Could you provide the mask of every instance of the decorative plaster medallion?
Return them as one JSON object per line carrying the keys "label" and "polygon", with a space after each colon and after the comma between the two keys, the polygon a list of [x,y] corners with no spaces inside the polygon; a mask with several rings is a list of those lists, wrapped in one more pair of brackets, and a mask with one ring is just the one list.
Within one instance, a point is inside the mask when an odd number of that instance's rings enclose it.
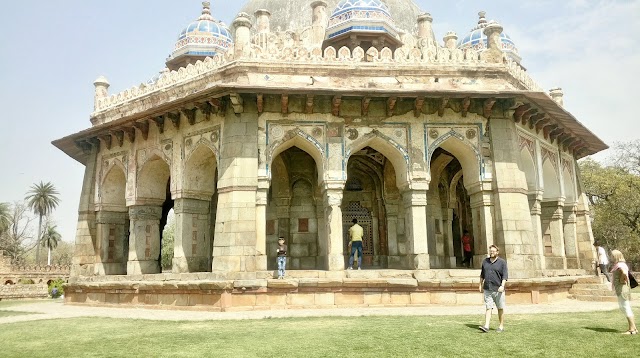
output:
{"label": "decorative plaster medallion", "polygon": [[210,140],[215,143],[216,142],[218,141],[218,133],[219,132],[215,131],[213,132],[212,132],[210,136]]}
{"label": "decorative plaster medallion", "polygon": [[171,144],[166,144],[164,148],[168,151],[169,150],[173,147],[172,146]]}
{"label": "decorative plaster medallion", "polygon": [[322,129],[319,127],[314,127],[312,131],[312,135],[317,138],[321,137],[323,133]]}
{"label": "decorative plaster medallion", "polygon": [[357,139],[359,135],[358,131],[356,129],[352,128],[347,130],[348,134],[348,139],[353,140]]}
{"label": "decorative plaster medallion", "polygon": [[434,129],[431,129],[429,132],[429,136],[433,139],[437,139],[439,137],[439,133],[438,130]]}
{"label": "decorative plaster medallion", "polygon": [[190,138],[186,139],[185,143],[187,147],[190,147],[192,144],[192,140],[193,139]]}
{"label": "decorative plaster medallion", "polygon": [[275,139],[279,139],[283,137],[284,133],[284,131],[282,127],[280,126],[273,126],[271,130],[272,137]]}
{"label": "decorative plaster medallion", "polygon": [[403,134],[403,131],[401,130],[396,130],[394,133],[396,137],[401,138]]}
{"label": "decorative plaster medallion", "polygon": [[475,138],[476,136],[476,131],[473,129],[468,129],[466,132],[466,138],[470,140]]}

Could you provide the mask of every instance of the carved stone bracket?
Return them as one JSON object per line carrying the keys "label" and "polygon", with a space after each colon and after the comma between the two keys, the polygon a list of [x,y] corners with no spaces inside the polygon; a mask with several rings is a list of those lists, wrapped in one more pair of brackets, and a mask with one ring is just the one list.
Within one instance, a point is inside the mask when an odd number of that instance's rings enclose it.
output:
{"label": "carved stone bracket", "polygon": [[243,104],[243,99],[241,95],[237,93],[230,93],[229,97],[234,111],[234,113],[239,114],[243,112],[244,111]]}
{"label": "carved stone bracket", "polygon": [[192,109],[182,108],[180,111],[180,113],[186,117],[188,122],[190,125],[194,125],[195,124],[196,116],[196,108]]}
{"label": "carved stone bracket", "polygon": [[281,113],[284,114],[288,114],[289,112],[288,106],[289,104],[289,98],[288,94],[282,94],[281,99]]}
{"label": "carved stone bracket", "polygon": [[174,113],[168,112],[166,115],[166,116],[172,123],[176,130],[178,130],[180,126],[180,114],[178,113]]}
{"label": "carved stone bracket", "polygon": [[133,127],[125,127],[127,128],[123,128],[124,134],[126,134],[126,136],[130,143],[134,143],[135,139],[135,128]]}
{"label": "carved stone bracket", "polygon": [[[210,121],[211,117],[212,107],[208,102],[199,102],[195,104],[196,108],[202,112],[204,119],[204,121]],[[195,118],[195,112],[194,114],[194,120]]]}
{"label": "carved stone bracket", "polygon": [[155,123],[157,127],[160,134],[162,134],[164,131],[164,121],[166,119],[162,116],[157,116],[153,118],[153,120]]}
{"label": "carved stone bracket", "polygon": [[134,127],[140,131],[142,136],[143,140],[147,140],[148,136],[149,125],[148,121],[145,120],[141,122],[135,122],[133,123]]}
{"label": "carved stone bracket", "polygon": [[389,97],[387,101],[387,116],[393,116],[396,105],[397,99],[397,97]]}
{"label": "carved stone bracket", "polygon": [[109,151],[111,149],[112,141],[112,137],[109,133],[108,135],[102,135],[97,137],[100,141],[100,143],[106,147]]}
{"label": "carved stone bracket", "polygon": [[483,106],[483,116],[488,119],[491,117],[492,111],[494,106],[496,102],[496,98],[489,98],[484,101]]}
{"label": "carved stone bracket", "polygon": [[471,101],[470,97],[465,97],[462,102],[461,113],[462,117],[466,117],[471,104]]}
{"label": "carved stone bracket", "polygon": [[425,98],[423,97],[417,97],[415,101],[414,111],[414,115],[416,118],[420,116],[425,100]]}
{"label": "carved stone bracket", "polygon": [[337,95],[333,97],[332,102],[332,114],[335,116],[339,116],[340,110],[341,101],[341,96]]}
{"label": "carved stone bracket", "polygon": [[314,96],[312,95],[307,95],[306,101],[305,112],[308,114],[312,114],[313,112],[314,100]]}
{"label": "carved stone bracket", "polygon": [[449,98],[444,97],[439,100],[438,109],[438,111],[437,112],[439,117],[442,117],[444,115],[444,111],[448,104],[449,100]]}
{"label": "carved stone bracket", "polygon": [[110,131],[110,133],[112,136],[116,138],[119,147],[122,147],[124,139],[124,131],[120,130],[112,130],[114,131]]}
{"label": "carved stone bracket", "polygon": [[367,116],[369,111],[369,106],[371,98],[367,96],[366,96],[362,98],[361,113],[363,116]]}
{"label": "carved stone bracket", "polygon": [[260,94],[257,94],[257,99],[256,101],[258,113],[263,113],[264,107],[264,97],[262,93],[258,93]]}

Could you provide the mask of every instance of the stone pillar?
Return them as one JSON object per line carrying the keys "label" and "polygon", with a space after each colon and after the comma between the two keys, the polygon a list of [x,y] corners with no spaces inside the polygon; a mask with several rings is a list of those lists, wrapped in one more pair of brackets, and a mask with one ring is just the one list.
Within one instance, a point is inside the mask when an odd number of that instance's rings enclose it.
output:
{"label": "stone pillar", "polygon": [[259,9],[255,11],[254,15],[256,19],[256,30],[258,34],[270,33],[270,18],[271,14],[268,10],[264,9]]}
{"label": "stone pillar", "polygon": [[97,214],[96,218],[98,243],[97,248],[99,261],[96,265],[95,273],[98,275],[122,275],[126,274],[128,251],[128,233],[129,227],[127,226],[128,216],[126,211],[122,212],[101,210]]}
{"label": "stone pillar", "polygon": [[321,47],[326,35],[326,29],[328,22],[327,7],[327,3],[323,1],[315,1],[311,3],[312,13],[312,20],[310,41],[310,45],[314,47]]}
{"label": "stone pillar", "polygon": [[96,168],[97,155],[100,147],[97,143],[88,144],[84,149],[88,156],[86,163],[82,188],[78,211],[78,222],[76,232],[74,251],[70,276],[90,276],[95,274],[96,251],[95,247],[98,239],[96,232],[96,213],[94,207]]}
{"label": "stone pillar", "polygon": [[456,268],[456,254],[454,248],[453,227],[452,225],[454,216],[453,209],[443,209],[443,232],[446,236],[445,243],[445,257],[446,263],[445,267],[452,268]]}
{"label": "stone pillar", "polygon": [[408,245],[406,253],[400,253],[406,255],[405,268],[419,270],[429,269],[430,265],[428,249],[428,240],[432,239],[427,236],[426,218],[427,190],[409,189],[402,193],[403,203],[405,210],[405,219],[406,233]]}
{"label": "stone pillar", "polygon": [[399,258],[398,239],[398,204],[396,200],[392,200],[386,199],[386,209],[387,231],[388,253],[388,264],[394,261],[400,262]]}
{"label": "stone pillar", "polygon": [[343,237],[342,214],[341,208],[343,193],[344,182],[334,182],[330,183],[325,183],[324,192],[324,210],[325,216],[324,220],[325,224],[326,242],[327,251],[325,261],[325,266],[327,270],[332,271],[344,270],[344,246]]}
{"label": "stone pillar", "polygon": [[527,277],[533,277],[541,274],[541,262],[537,243],[534,237],[529,208],[528,195],[528,188],[525,176],[518,166],[520,149],[516,126],[512,119],[504,118],[492,118],[490,121],[491,151],[493,158],[493,181],[495,224],[495,242],[500,248],[502,256],[506,258],[509,266],[510,277],[514,278]]}
{"label": "stone pillar", "polygon": [[419,15],[417,19],[418,27],[418,39],[422,40],[423,39],[432,40],[434,36],[432,27],[432,23],[433,19],[430,13],[424,13]]}
{"label": "stone pillar", "polygon": [[544,235],[549,235],[551,240],[552,252],[545,255],[546,267],[548,269],[566,269],[566,265],[565,246],[563,234],[564,229],[562,220],[563,218],[563,206],[564,204],[562,199],[546,201],[541,202],[542,216],[541,220],[545,223],[546,231]]}
{"label": "stone pillar", "polygon": [[579,197],[578,204],[576,208],[576,236],[578,253],[579,267],[589,271],[592,267],[592,261],[596,259],[595,249],[593,246],[594,240],[591,225],[591,221],[590,212],[586,196],[582,193]]}
{"label": "stone pillar", "polygon": [[209,266],[211,253],[209,250],[211,238],[210,231],[210,201],[190,198],[176,198],[174,202],[174,210],[176,223],[174,247],[174,256],[172,260],[172,271],[175,273],[198,272],[206,272],[211,270]]}
{"label": "stone pillar", "polygon": [[263,271],[267,270],[266,222],[266,214],[267,198],[269,186],[269,181],[265,179],[258,180],[258,189],[256,193],[256,268],[257,271]]}
{"label": "stone pillar", "polygon": [[110,85],[108,81],[104,76],[99,76],[94,82],[95,89],[94,98],[94,110],[98,109],[97,108],[98,100],[108,97],[108,89]]}
{"label": "stone pillar", "polygon": [[480,268],[483,260],[486,258],[489,251],[489,246],[495,244],[493,222],[494,215],[493,198],[492,193],[488,190],[478,190],[470,194],[470,207],[472,212],[473,228],[474,247],[473,267]]}
{"label": "stone pillar", "polygon": [[563,106],[563,90],[560,88],[559,87],[551,89],[549,93],[551,98],[558,104],[561,106]]}
{"label": "stone pillar", "polygon": [[579,269],[580,267],[578,256],[577,234],[576,227],[577,220],[576,219],[576,205],[564,206],[564,231],[563,231],[565,251],[566,261],[566,269]]}
{"label": "stone pillar", "polygon": [[246,57],[250,55],[251,49],[251,36],[250,31],[251,27],[251,23],[249,15],[243,12],[242,12],[237,15],[236,19],[232,23],[235,28],[234,48],[235,54],[235,58]]}
{"label": "stone pillar", "polygon": [[541,262],[541,267],[546,267],[545,257],[544,254],[545,250],[543,237],[541,217],[542,213],[541,203],[542,199],[542,191],[536,191],[529,194],[530,213],[534,237],[535,242],[536,241]]}
{"label": "stone pillar", "polygon": [[481,53],[481,58],[483,61],[495,63],[502,63],[504,54],[502,48],[502,44],[500,35],[503,31],[503,27],[497,23],[490,23],[484,28],[483,32],[487,37],[487,49]]}
{"label": "stone pillar", "polygon": [[135,205],[129,207],[130,231],[129,253],[128,257],[127,270],[127,275],[142,274],[161,273],[160,256],[160,230],[159,225],[162,212],[162,207],[159,205]]}
{"label": "stone pillar", "polygon": [[447,32],[443,39],[445,47],[450,50],[453,50],[457,48],[457,40],[458,38],[455,32],[451,31],[450,31],[448,32]]}

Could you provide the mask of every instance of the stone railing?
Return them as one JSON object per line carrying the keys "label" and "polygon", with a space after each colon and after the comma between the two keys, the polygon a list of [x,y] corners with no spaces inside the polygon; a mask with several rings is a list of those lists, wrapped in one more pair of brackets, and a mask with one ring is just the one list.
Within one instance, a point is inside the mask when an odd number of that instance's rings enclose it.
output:
{"label": "stone railing", "polygon": [[[388,48],[384,48],[380,51],[374,48],[369,48],[366,52],[358,46],[352,51],[346,47],[338,49],[329,46],[323,51],[318,47],[310,49],[303,46],[295,46],[278,48],[274,46],[267,49],[253,45],[249,54],[240,56],[236,59],[233,46],[229,48],[225,54],[208,57],[203,61],[198,61],[176,71],[165,71],[155,83],[144,83],[113,95],[96,99],[95,112],[104,111],[134,99],[158,92],[168,87],[191,80],[210,73],[214,73],[225,66],[237,60],[256,61],[267,63],[303,63],[314,64],[349,63],[364,62],[371,66],[387,67],[391,64],[399,65],[442,66],[455,66],[466,67],[496,65],[482,60],[479,52],[472,50],[451,49],[436,47],[429,47],[421,49],[415,48],[410,49],[400,48],[394,51]],[[505,56],[504,66],[511,75],[515,78],[527,89],[537,91],[542,90],[531,78],[519,64]]]}
{"label": "stone railing", "polygon": [[46,284],[17,284],[13,285],[4,285],[0,286],[0,299],[18,299],[41,298],[46,298],[48,295],[48,288]]}

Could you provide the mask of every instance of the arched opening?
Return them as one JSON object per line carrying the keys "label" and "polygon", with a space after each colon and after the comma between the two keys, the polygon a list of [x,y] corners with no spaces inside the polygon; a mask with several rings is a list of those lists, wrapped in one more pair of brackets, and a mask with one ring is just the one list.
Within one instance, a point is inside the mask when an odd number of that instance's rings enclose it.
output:
{"label": "arched opening", "polygon": [[318,217],[323,218],[322,204],[318,209],[320,198],[320,190],[318,186],[318,165],[312,154],[296,145],[278,151],[271,164],[271,184],[267,197],[266,220],[266,244],[268,260],[267,267],[271,270],[277,269],[276,254],[278,237],[284,237],[288,247],[287,258],[287,269],[299,270],[306,269],[321,269],[323,265],[323,259],[322,254],[325,246],[319,241],[318,226]]}
{"label": "arched opening", "polygon": [[546,269],[565,269],[564,246],[562,218],[562,208],[563,202],[561,196],[560,184],[556,168],[549,157],[543,163],[542,167],[543,181],[543,191],[541,207],[541,228]]}
{"label": "arched opening", "polygon": [[161,273],[161,260],[162,234],[166,224],[169,212],[174,207],[174,202],[171,196],[170,189],[171,185],[170,168],[166,161],[158,154],[154,153],[139,171],[136,187],[136,201],[141,203],[137,221],[134,225],[137,229],[133,232],[135,247],[135,258],[132,269],[127,273]]}
{"label": "arched opening", "polygon": [[181,183],[182,189],[177,200],[183,203],[177,206],[175,213],[175,239],[173,248],[172,271],[177,272],[206,272],[212,270],[212,256],[217,206],[217,163],[214,152],[208,147],[202,144],[194,149],[186,160]]}
{"label": "arched opening", "polygon": [[[464,232],[468,231],[471,237],[475,238],[477,234],[474,229],[472,211],[470,205],[470,198],[464,184],[468,182],[466,178],[466,173],[476,173],[467,167],[467,171],[456,155],[440,147],[432,152],[430,165],[431,179],[427,202],[427,228],[430,239],[429,250],[431,261],[433,268],[453,268],[463,266],[464,250],[462,239]],[[479,250],[474,239],[471,243],[472,253]],[[457,153],[465,152],[462,149],[456,148]],[[449,142],[447,147],[451,147],[454,142]]]}
{"label": "arched opening", "polygon": [[4,284],[5,285],[12,285],[15,283],[11,280],[6,280]]}
{"label": "arched opening", "polygon": [[[348,231],[353,224],[352,220],[357,219],[359,225],[363,227],[363,267],[370,268],[377,268],[400,267],[401,252],[406,246],[404,231],[404,225],[398,225],[398,217],[403,218],[403,208],[400,204],[400,194],[396,184],[397,176],[393,164],[385,155],[371,147],[367,146],[351,154],[347,163],[347,179],[343,193],[342,208],[343,233],[345,266],[351,253],[346,248],[350,239]],[[397,234],[400,229],[402,234]]]}
{"label": "arched opening", "polygon": [[103,179],[100,189],[100,195],[99,210],[97,214],[98,220],[99,250],[103,273],[107,275],[125,274],[127,264],[129,244],[129,217],[126,205],[126,180],[124,168],[119,163],[112,165]]}

